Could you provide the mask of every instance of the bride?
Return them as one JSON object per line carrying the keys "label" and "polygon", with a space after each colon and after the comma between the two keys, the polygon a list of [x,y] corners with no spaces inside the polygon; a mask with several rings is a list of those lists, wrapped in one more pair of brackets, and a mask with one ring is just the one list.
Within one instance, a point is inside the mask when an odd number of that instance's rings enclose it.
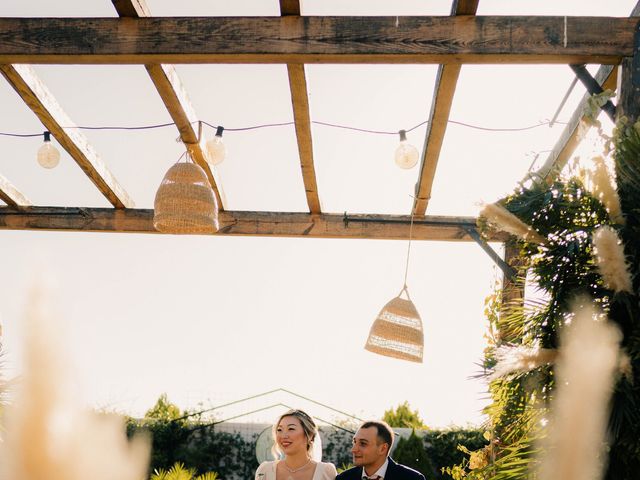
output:
{"label": "bride", "polygon": [[290,410],[280,416],[274,427],[274,435],[275,442],[272,450],[276,458],[282,458],[279,460],[262,462],[256,471],[255,480],[334,480],[337,474],[335,466],[331,463],[317,462],[312,459],[313,443],[318,435],[317,426],[308,414],[301,410]]}

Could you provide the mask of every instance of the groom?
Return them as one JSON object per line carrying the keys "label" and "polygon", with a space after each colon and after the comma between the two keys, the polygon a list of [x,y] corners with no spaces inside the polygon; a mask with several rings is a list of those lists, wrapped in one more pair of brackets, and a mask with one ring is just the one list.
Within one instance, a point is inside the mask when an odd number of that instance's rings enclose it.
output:
{"label": "groom", "polygon": [[367,421],[360,426],[353,439],[353,446],[351,450],[353,458],[353,462],[356,466],[339,474],[335,480],[360,480],[364,479],[391,480],[426,480],[420,472],[394,462],[388,455],[393,444],[394,436],[393,430],[383,421]]}

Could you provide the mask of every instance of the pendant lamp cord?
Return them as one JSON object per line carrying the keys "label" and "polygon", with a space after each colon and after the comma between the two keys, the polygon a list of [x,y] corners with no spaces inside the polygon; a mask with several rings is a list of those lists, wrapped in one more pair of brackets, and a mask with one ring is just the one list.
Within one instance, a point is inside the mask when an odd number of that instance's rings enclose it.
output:
{"label": "pendant lamp cord", "polygon": [[409,240],[408,242],[407,253],[405,271],[403,291],[404,291],[408,294],[407,280],[408,274],[411,247],[412,237],[412,232],[414,220],[416,201],[416,197],[413,197],[414,199],[411,212],[411,217],[409,235]]}

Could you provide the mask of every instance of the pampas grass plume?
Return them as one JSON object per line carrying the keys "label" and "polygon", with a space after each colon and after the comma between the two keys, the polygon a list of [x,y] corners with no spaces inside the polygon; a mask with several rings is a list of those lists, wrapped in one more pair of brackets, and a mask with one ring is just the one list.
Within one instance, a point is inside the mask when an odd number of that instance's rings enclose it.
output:
{"label": "pampas grass plume", "polygon": [[550,364],[556,362],[557,350],[533,347],[528,347],[520,345],[503,345],[497,349],[496,354],[497,362],[492,373],[488,378],[489,381],[514,373],[525,373],[546,364]]}
{"label": "pampas grass plume", "polygon": [[592,237],[594,248],[594,255],[596,264],[601,275],[607,287],[617,292],[627,292],[631,293],[633,289],[632,283],[624,253],[623,247],[615,230],[607,226],[603,226],[595,230]]}
{"label": "pampas grass plume", "polygon": [[597,480],[601,478],[606,456],[604,449],[610,398],[613,390],[615,374],[618,367],[618,348],[621,337],[619,330],[609,322],[598,320],[593,306],[587,305],[577,310],[571,323],[563,331],[561,337],[561,353],[556,366],[557,384],[556,395],[552,402],[548,434],[542,444],[543,456],[541,460],[538,480]]}
{"label": "pampas grass plume", "polygon": [[603,158],[600,155],[592,159],[595,167],[591,177],[591,184],[592,192],[603,204],[607,210],[612,221],[618,224],[624,224],[624,218],[622,214],[620,202],[618,195],[611,176]]}
{"label": "pampas grass plume", "polygon": [[26,331],[24,348],[25,366],[17,394],[12,403],[2,414],[6,427],[0,447],[0,480],[140,480],[145,478],[149,453],[149,445],[146,439],[135,438],[130,443],[126,437],[124,421],[115,415],[102,415],[86,410],[79,400],[71,373],[72,369],[64,345],[65,334],[60,322],[53,322],[50,308],[45,301],[44,289],[40,288],[31,293],[25,327]]}
{"label": "pampas grass plume", "polygon": [[495,202],[491,204],[485,204],[480,212],[480,216],[485,217],[491,223],[495,225],[504,231],[519,237],[528,242],[540,244],[546,243],[546,239],[543,237],[531,227],[523,222],[505,208]]}

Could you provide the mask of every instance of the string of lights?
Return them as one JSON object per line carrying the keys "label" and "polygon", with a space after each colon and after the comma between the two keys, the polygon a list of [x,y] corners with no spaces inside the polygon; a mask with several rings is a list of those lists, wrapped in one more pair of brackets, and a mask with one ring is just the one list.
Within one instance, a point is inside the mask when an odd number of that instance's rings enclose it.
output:
{"label": "string of lights", "polygon": [[[395,162],[401,169],[411,169],[416,165],[419,159],[419,153],[415,146],[411,145],[407,140],[406,134],[428,124],[428,119],[406,130],[392,131],[374,130],[313,120],[311,124],[325,127],[341,129],[363,133],[383,135],[399,135],[400,141],[394,155]],[[44,136],[44,142],[38,151],[37,158],[42,167],[50,169],[57,166],[61,155],[51,142],[51,132],[46,131],[42,133],[31,133],[23,134],[8,132],[0,132],[0,136],[26,138]],[[222,139],[225,127],[218,125],[213,125],[205,121],[198,121],[198,135],[200,137],[203,124],[216,130],[215,136],[210,140],[206,144],[208,162],[212,165],[219,165],[226,158],[226,147]],[[480,126],[448,119],[448,123],[478,130],[496,132],[516,132],[530,130],[544,126],[562,123],[557,121],[547,121],[523,127],[500,128]],[[107,130],[134,131],[164,128],[177,125],[173,122],[159,124],[132,126],[84,126],[62,127],[63,128],[83,130]],[[290,126],[295,125],[293,121],[286,122],[262,124],[243,127],[226,128],[227,131],[236,132],[278,127]]]}
{"label": "string of lights", "polygon": [[[514,132],[530,130],[545,126],[557,124],[566,124],[566,122],[550,121],[546,121],[531,125],[522,127],[486,127],[448,119],[448,123],[482,131],[503,132]],[[64,129],[92,130],[96,131],[105,130],[115,130],[128,131],[158,129],[177,125],[173,121],[168,123],[134,126],[84,126],[62,127]],[[394,131],[374,130],[320,121],[312,120],[310,124],[365,133],[383,135],[398,135],[399,131]],[[224,131],[231,132],[237,132],[294,125],[293,121],[287,122],[254,125],[245,127],[236,127],[234,128],[224,127]],[[24,134],[9,132],[0,132],[0,136],[24,138],[41,137],[43,133],[28,133]],[[403,131],[409,133],[423,126],[427,125],[430,121],[426,120],[410,128]],[[222,126],[216,126],[203,120],[202,124],[217,130]]]}

